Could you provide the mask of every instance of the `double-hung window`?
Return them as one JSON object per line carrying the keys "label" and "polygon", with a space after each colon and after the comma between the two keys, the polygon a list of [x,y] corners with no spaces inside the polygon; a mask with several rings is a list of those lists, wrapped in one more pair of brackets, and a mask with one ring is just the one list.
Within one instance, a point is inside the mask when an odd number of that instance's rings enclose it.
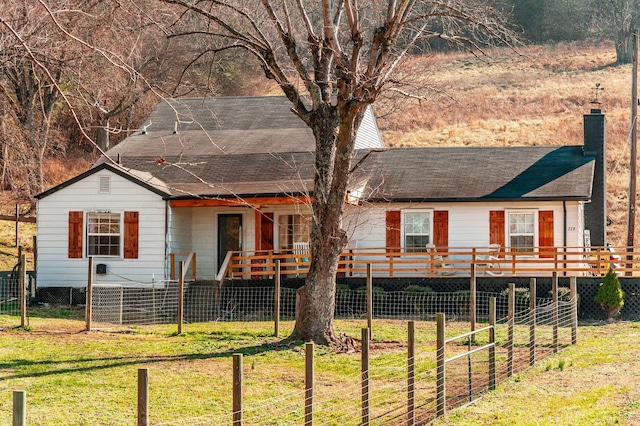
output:
{"label": "double-hung window", "polygon": [[509,212],[508,217],[508,232],[509,244],[513,251],[520,252],[534,252],[536,237],[536,213],[532,211],[533,212]]}
{"label": "double-hung window", "polygon": [[418,210],[414,211],[404,211],[403,218],[403,229],[404,247],[407,252],[424,251],[426,246],[432,243],[432,230],[433,216],[431,210]]}
{"label": "double-hung window", "polygon": [[82,258],[86,256],[119,257],[126,259],[137,259],[139,252],[139,212],[126,211],[121,213],[97,212],[69,211],[68,236],[68,258]]}
{"label": "double-hung window", "polygon": [[121,234],[121,227],[120,214],[116,213],[87,213],[87,256],[120,256]]}
{"label": "double-hung window", "polygon": [[309,217],[298,214],[294,214],[290,215],[280,215],[278,220],[279,234],[279,245],[281,249],[293,249],[293,243],[302,242],[309,242],[310,238],[310,231],[311,221]]}

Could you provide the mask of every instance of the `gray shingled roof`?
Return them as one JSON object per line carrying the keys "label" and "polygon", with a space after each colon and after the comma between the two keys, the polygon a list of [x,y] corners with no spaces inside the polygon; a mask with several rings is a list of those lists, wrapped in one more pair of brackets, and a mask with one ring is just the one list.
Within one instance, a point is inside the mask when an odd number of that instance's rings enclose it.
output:
{"label": "gray shingled roof", "polygon": [[359,176],[371,175],[366,194],[371,200],[439,201],[452,200],[476,200],[561,199],[587,200],[591,196],[595,159],[593,155],[583,155],[582,146],[565,146],[561,147],[459,147],[437,148],[406,148],[390,149],[373,154],[363,163]]}
{"label": "gray shingled roof", "polygon": [[[291,106],[285,97],[241,97],[237,98],[176,99],[161,101],[146,122],[146,133],[134,134],[107,153],[114,159],[120,157],[122,166],[149,174],[166,185],[172,197],[261,196],[309,193],[313,189],[314,143],[311,132],[290,110]],[[591,193],[595,160],[593,156],[584,156],[582,146],[559,147],[485,147],[403,148],[358,152],[357,156],[364,159],[356,168],[352,187],[357,188],[366,182],[364,197],[374,201],[436,201],[550,199],[589,200]],[[174,125],[178,121],[178,132],[174,135]]]}
{"label": "gray shingled roof", "polygon": [[[268,97],[252,97],[169,99],[160,101],[144,124],[142,130],[127,138],[106,153],[112,158],[116,159],[118,155],[137,156],[154,155],[158,157],[187,155],[191,156],[204,155],[228,155],[254,153],[295,152],[315,149],[315,144],[311,130],[291,111],[291,103],[283,96],[270,96]],[[177,133],[173,132],[177,124]]]}
{"label": "gray shingled roof", "polygon": [[121,159],[123,167],[135,169],[152,174],[165,183],[174,197],[204,196],[226,196],[233,195],[252,196],[298,194],[312,191],[313,185],[314,155],[308,152],[296,153],[257,153],[253,154],[165,157],[161,164],[154,158],[123,155]]}

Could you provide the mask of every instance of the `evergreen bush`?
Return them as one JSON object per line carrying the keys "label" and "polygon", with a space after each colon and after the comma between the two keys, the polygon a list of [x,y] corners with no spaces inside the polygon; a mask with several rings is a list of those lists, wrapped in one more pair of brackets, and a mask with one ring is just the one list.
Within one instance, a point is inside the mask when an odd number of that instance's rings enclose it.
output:
{"label": "evergreen bush", "polygon": [[599,304],[607,313],[609,319],[615,318],[619,313],[624,304],[624,291],[622,290],[620,282],[616,274],[612,268],[610,268],[604,278],[598,289],[597,294],[594,301]]}
{"label": "evergreen bush", "polygon": [[415,285],[410,285],[404,288],[404,292],[417,293],[434,293],[434,290],[427,286]]}

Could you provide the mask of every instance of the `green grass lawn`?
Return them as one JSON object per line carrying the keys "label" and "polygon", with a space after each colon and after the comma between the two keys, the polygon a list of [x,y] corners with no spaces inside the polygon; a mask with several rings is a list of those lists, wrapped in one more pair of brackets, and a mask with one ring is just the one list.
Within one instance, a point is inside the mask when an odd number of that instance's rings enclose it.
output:
{"label": "green grass lawn", "polygon": [[[273,335],[273,324],[264,322],[186,324],[181,335],[176,335],[176,326],[133,327],[85,333],[81,310],[63,309],[33,310],[28,332],[14,328],[20,321],[14,317],[0,317],[0,380],[3,396],[0,400],[0,424],[10,424],[12,390],[26,390],[28,425],[130,425],[136,422],[138,368],[148,368],[150,395],[149,417],[152,425],[231,424],[232,354],[243,353],[245,424],[302,425],[304,389],[304,343],[285,345]],[[569,425],[632,424],[633,413],[638,414],[640,389],[640,326],[634,323],[581,326],[579,344],[539,362],[537,366],[508,380],[470,407],[453,411],[439,424],[565,424]],[[315,360],[317,424],[359,425],[360,407],[360,353],[341,353],[316,347]],[[406,388],[406,323],[397,321],[375,321],[371,354],[372,410],[375,417],[403,406]],[[435,324],[428,322],[416,322],[416,367],[418,374],[417,397],[422,403],[434,397],[431,387],[435,362]],[[336,321],[337,332],[357,337],[366,321]],[[447,334],[466,332],[469,325],[450,323]],[[280,324],[283,336],[292,330],[293,323],[285,322]]]}

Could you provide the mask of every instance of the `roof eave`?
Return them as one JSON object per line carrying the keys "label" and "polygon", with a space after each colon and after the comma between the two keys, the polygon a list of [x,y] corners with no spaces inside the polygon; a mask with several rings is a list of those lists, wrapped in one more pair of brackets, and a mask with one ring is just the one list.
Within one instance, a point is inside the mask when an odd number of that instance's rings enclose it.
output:
{"label": "roof eave", "polygon": [[82,173],[72,178],[41,193],[35,195],[35,199],[42,199],[69,186],[82,180],[96,173],[106,169],[132,182],[137,184],[146,189],[159,195],[164,199],[170,196],[170,194],[155,187],[139,179],[135,176],[127,172],[121,168],[105,162],[93,167]]}
{"label": "roof eave", "polygon": [[481,197],[477,198],[471,197],[454,197],[438,198],[430,197],[424,198],[406,197],[392,198],[388,197],[384,198],[369,198],[364,202],[375,203],[388,202],[399,203],[424,203],[447,202],[519,202],[534,201],[538,202],[575,201],[590,201],[591,197],[581,196],[567,196],[565,197],[531,197],[509,198],[497,198]]}

